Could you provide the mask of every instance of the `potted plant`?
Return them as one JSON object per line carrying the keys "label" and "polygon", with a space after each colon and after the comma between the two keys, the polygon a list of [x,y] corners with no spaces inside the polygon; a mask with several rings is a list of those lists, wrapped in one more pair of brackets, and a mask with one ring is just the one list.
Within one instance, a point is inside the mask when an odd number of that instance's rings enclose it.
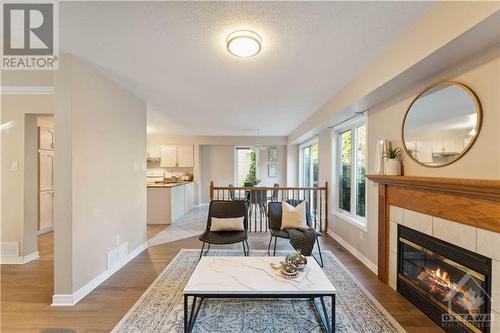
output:
{"label": "potted plant", "polygon": [[401,158],[402,156],[400,148],[396,148],[394,149],[390,148],[386,150],[385,155],[386,161],[385,174],[387,175],[400,176],[401,174]]}

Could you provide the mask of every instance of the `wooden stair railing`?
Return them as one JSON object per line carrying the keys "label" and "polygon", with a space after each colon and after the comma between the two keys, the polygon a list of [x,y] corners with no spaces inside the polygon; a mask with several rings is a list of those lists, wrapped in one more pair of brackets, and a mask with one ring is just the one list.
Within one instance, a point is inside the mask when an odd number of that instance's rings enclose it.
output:
{"label": "wooden stair railing", "polygon": [[284,201],[292,199],[308,201],[313,227],[320,232],[328,230],[328,182],[325,182],[324,186],[320,187],[262,187],[258,186],[254,187],[236,186],[215,186],[212,180],[210,184],[209,193],[210,200],[247,200],[250,204],[249,215],[250,231],[255,232],[268,232],[267,213],[267,203],[271,201]]}

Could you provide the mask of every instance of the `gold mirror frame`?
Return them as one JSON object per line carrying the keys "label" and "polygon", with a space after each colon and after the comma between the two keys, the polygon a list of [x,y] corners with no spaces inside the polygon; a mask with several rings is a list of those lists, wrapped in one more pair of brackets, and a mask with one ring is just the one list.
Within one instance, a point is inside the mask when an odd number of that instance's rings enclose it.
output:
{"label": "gold mirror frame", "polygon": [[[432,168],[438,168],[446,166],[452,164],[458,160],[468,152],[473,145],[477,139],[479,135],[482,123],[482,107],[479,99],[472,89],[462,83],[453,81],[440,81],[429,86],[418,94],[412,101],[409,106],[405,114],[402,125],[401,134],[402,138],[403,148],[406,154],[414,161],[418,164],[425,167]],[[405,131],[404,131],[406,119],[413,105],[420,97],[431,89],[443,84],[450,84],[458,86],[465,90],[473,100],[476,108],[477,117],[477,121],[475,129],[476,130],[476,134],[471,140],[468,144],[458,156],[449,162],[438,165],[429,165],[419,161],[411,155],[407,148],[405,140]]]}

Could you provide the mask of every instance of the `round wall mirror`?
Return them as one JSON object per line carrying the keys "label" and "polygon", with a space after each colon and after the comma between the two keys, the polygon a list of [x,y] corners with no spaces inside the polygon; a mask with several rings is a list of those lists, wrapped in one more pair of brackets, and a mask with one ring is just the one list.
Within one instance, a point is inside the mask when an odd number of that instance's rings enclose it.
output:
{"label": "round wall mirror", "polygon": [[480,102],[472,90],[463,84],[452,82],[440,82],[428,88],[414,99],[405,115],[402,132],[404,147],[409,156],[413,158],[419,164],[430,167],[440,167],[450,164],[462,157],[473,144],[480,132],[482,114]]}
{"label": "round wall mirror", "polygon": [[479,134],[481,126],[481,105],[478,98],[471,89],[461,83],[453,82],[440,82],[428,88],[414,99],[407,111],[403,124],[403,141],[406,152],[419,164],[430,167],[441,167],[454,162],[464,155],[473,144]]}

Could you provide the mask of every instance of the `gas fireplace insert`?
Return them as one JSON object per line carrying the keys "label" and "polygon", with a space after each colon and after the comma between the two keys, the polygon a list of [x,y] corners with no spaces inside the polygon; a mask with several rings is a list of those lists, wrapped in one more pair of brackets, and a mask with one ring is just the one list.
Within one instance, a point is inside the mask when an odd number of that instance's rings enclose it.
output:
{"label": "gas fireplace insert", "polygon": [[398,245],[397,290],[419,308],[447,332],[463,332],[486,333],[490,332],[491,280],[491,259],[485,257],[452,244],[398,224]]}

